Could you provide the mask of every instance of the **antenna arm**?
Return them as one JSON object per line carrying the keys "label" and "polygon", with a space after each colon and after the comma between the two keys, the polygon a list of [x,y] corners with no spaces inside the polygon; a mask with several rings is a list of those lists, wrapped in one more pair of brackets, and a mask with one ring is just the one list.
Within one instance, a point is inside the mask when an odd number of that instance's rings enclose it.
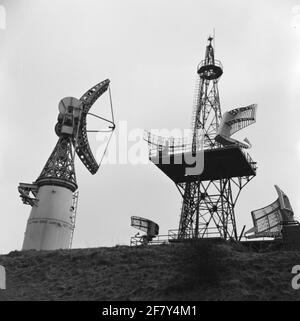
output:
{"label": "antenna arm", "polygon": [[[106,79],[93,87],[86,92],[80,99],[83,104],[83,110],[77,140],[73,139],[73,143],[75,147],[75,150],[80,159],[87,169],[94,175],[99,169],[99,165],[94,157],[92,152],[88,141],[86,117],[90,109],[97,99],[105,92],[106,92],[109,86],[110,80]],[[93,115],[96,117],[101,118],[100,116]],[[105,120],[111,123],[111,122],[105,119]]]}

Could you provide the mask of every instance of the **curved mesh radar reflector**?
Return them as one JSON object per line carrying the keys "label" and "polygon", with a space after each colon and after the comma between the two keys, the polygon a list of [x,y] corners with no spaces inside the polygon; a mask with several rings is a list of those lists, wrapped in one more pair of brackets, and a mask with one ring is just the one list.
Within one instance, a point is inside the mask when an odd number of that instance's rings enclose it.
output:
{"label": "curved mesh radar reflector", "polygon": [[244,139],[245,143],[239,141],[231,138],[232,135],[238,131],[252,124],[256,121],[256,113],[257,105],[253,104],[246,107],[237,108],[227,112],[223,115],[215,140],[224,146],[233,145],[237,145],[243,148],[247,148],[252,147],[248,139]]}
{"label": "curved mesh radar reflector", "polygon": [[96,85],[87,91],[80,99],[83,104],[83,109],[81,121],[76,144],[76,152],[78,156],[83,163],[89,171],[94,174],[98,171],[99,165],[95,159],[90,148],[86,129],[87,125],[86,121],[86,117],[90,109],[95,102],[108,88],[110,81],[107,79]]}
{"label": "curved mesh radar reflector", "polygon": [[[245,235],[247,238],[266,237],[275,237],[280,236],[282,228],[282,224],[286,222],[290,222],[294,221],[294,214],[289,200],[286,194],[276,185],[275,186],[278,195],[278,199],[271,204],[267,206],[257,210],[251,211],[254,227],[246,232]],[[252,235],[249,233],[253,233]]]}
{"label": "curved mesh radar reflector", "polygon": [[158,235],[159,231],[159,225],[152,221],[141,217],[133,216],[131,218],[131,226],[136,228],[142,231],[147,233],[148,236],[154,236]]}

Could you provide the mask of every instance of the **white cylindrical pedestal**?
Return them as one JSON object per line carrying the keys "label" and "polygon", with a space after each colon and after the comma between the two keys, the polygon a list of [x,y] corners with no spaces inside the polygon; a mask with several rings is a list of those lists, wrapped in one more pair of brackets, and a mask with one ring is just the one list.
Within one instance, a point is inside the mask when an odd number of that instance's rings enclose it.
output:
{"label": "white cylindrical pedestal", "polygon": [[27,224],[22,250],[36,249],[37,250],[46,250],[65,249],[69,248],[71,235],[73,226],[71,218],[72,214],[71,205],[72,207],[73,194],[71,190],[65,187],[44,185],[39,188],[37,196],[38,201],[37,206],[33,206]]}

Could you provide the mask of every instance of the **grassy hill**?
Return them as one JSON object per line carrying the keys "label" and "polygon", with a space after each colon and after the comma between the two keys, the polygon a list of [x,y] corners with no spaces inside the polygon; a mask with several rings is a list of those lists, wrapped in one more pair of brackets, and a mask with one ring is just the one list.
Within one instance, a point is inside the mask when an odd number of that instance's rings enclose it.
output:
{"label": "grassy hill", "polygon": [[203,241],[195,243],[162,245],[143,247],[136,247],[118,246],[110,248],[99,248],[47,251],[34,251],[20,252],[16,251],[0,256],[0,264],[6,268],[7,278],[7,290],[0,290],[0,300],[300,300],[300,290],[293,290],[291,286],[292,275],[291,270],[294,265],[300,264],[300,251],[284,251],[252,252],[232,244],[213,244]]}

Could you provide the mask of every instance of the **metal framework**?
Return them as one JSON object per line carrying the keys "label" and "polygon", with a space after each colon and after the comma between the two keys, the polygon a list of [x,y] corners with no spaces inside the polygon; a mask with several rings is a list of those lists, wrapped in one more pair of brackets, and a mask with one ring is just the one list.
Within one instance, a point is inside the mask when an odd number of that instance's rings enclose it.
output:
{"label": "metal framework", "polygon": [[[194,106],[192,117],[192,140],[188,141],[184,139],[176,142],[173,138],[163,139],[146,132],[144,139],[148,142],[150,159],[174,181],[183,198],[179,226],[177,234],[177,239],[212,237],[239,240],[238,236],[234,209],[241,190],[256,174],[256,163],[242,149],[250,146],[231,139],[230,135],[240,129],[249,125],[255,121],[255,115],[256,105],[241,108],[230,111],[222,126],[222,132],[218,132],[223,119],[221,111],[218,86],[218,82],[223,72],[223,67],[220,61],[216,60],[214,56],[214,49],[212,43],[213,38],[209,36],[204,59],[197,67],[197,79],[195,91]],[[183,173],[187,165],[177,165],[179,156],[198,155],[202,150],[204,154],[204,171],[197,175],[188,175]],[[226,140],[226,144],[222,143]]]}
{"label": "metal framework", "polygon": [[[183,198],[179,227],[178,238],[182,239],[186,238],[217,237],[221,237],[225,239],[238,239],[234,208],[239,195],[243,187],[252,179],[253,177],[238,177],[224,178],[217,180],[202,181],[198,179],[194,181],[176,184]],[[218,148],[222,145],[215,140],[222,117],[220,103],[218,87],[218,81],[223,72],[222,64],[214,58],[214,50],[212,44],[213,37],[209,37],[204,60],[198,65],[199,85],[196,94],[195,104],[192,123],[193,129],[193,151],[196,152],[196,146],[200,144],[197,140],[199,131],[202,131],[204,135],[204,149],[211,149]]]}
{"label": "metal framework", "polygon": [[278,196],[277,200],[270,204],[262,208],[252,211],[251,214],[254,226],[254,227],[245,232],[244,236],[249,239],[255,238],[268,237],[281,237],[282,230],[283,226],[296,224],[294,217],[294,213],[288,197],[276,184],[275,187]]}
{"label": "metal framework", "polygon": [[[86,117],[89,114],[105,121],[109,123],[108,131],[112,134],[115,128],[112,106],[112,101],[111,103],[112,121],[88,112],[94,103],[105,91],[109,89],[110,80],[106,79],[90,89],[78,100],[72,97],[64,98],[60,103],[60,113],[58,117],[58,121],[55,127],[55,131],[59,138],[55,147],[37,180],[32,184],[20,183],[18,189],[23,203],[33,206],[39,201],[35,198],[39,187],[46,184],[61,186],[66,187],[75,192],[78,188],[76,180],[74,161],[76,152],[79,158],[91,173],[95,174],[99,168],[100,164],[95,159],[93,155],[88,141]],[[67,108],[69,105],[69,111]]]}
{"label": "metal framework", "polygon": [[220,237],[227,239],[232,239],[237,240],[238,238],[234,208],[242,188],[254,177],[248,177],[226,178],[218,180],[188,182],[176,184],[183,198],[178,234],[178,238],[182,239],[187,238]]}
{"label": "metal framework", "polygon": [[[79,99],[72,97],[67,97],[61,100],[59,104],[59,110],[58,121],[55,127],[55,132],[59,138],[55,147],[38,178],[33,184],[19,183],[18,190],[23,203],[35,207],[39,207],[39,201],[38,196],[40,187],[46,185],[63,187],[72,191],[73,195],[72,205],[70,210],[71,216],[67,218],[71,229],[71,236],[69,242],[69,246],[71,247],[75,225],[78,197],[78,188],[76,180],[74,161],[76,154],[91,174],[95,174],[98,170],[107,148],[115,127],[110,88],[109,88],[110,80],[106,79],[90,89]],[[108,123],[108,128],[105,130],[94,130],[90,132],[110,132],[111,134],[107,142],[102,158],[99,163],[95,159],[90,147],[87,132],[88,134],[86,118],[88,114],[100,119]],[[111,115],[111,120],[89,113],[90,109],[97,99],[109,89]]]}
{"label": "metal framework", "polygon": [[237,145],[242,148],[247,149],[251,147],[251,144],[247,138],[244,139],[244,142],[241,142],[235,139],[231,138],[232,135],[238,131],[252,124],[256,121],[256,113],[257,105],[253,104],[245,107],[238,108],[228,111],[223,115],[221,123],[219,127],[216,135],[215,140],[224,146]]}
{"label": "metal framework", "polygon": [[66,136],[61,136],[58,141],[54,149],[46,163],[43,169],[36,182],[40,186],[41,186],[50,182],[55,185],[66,187],[70,188],[73,192],[77,189],[76,177],[75,173],[74,160],[75,155],[74,154],[72,146],[72,137]]}
{"label": "metal framework", "polygon": [[18,187],[18,192],[19,190],[20,197],[23,203],[24,204],[32,206],[37,206],[38,202],[37,195],[38,191],[38,187],[36,184],[20,183]]}

